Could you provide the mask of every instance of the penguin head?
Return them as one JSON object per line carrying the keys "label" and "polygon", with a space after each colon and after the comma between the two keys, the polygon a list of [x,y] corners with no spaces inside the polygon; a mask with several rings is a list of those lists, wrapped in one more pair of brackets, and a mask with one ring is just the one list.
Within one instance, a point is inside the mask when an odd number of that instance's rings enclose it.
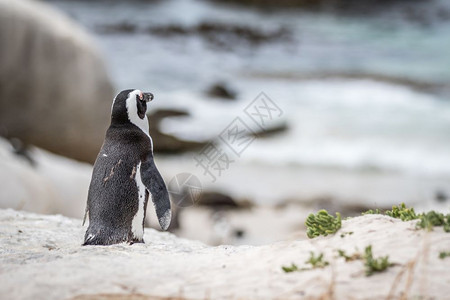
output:
{"label": "penguin head", "polygon": [[125,123],[130,122],[136,125],[144,120],[147,121],[146,115],[147,107],[147,103],[153,100],[153,94],[149,93],[145,93],[139,90],[135,89],[130,89],[122,91],[114,98],[112,108],[111,119],[112,123]]}

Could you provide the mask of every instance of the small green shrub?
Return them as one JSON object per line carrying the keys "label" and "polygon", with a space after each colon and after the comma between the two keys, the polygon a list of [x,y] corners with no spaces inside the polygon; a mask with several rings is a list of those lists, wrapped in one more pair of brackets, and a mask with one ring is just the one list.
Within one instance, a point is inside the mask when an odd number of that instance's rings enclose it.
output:
{"label": "small green shrub", "polygon": [[[432,230],[434,226],[443,226],[444,232],[450,232],[450,214],[445,215],[434,211],[426,212],[428,213],[416,214],[413,208],[407,208],[405,204],[401,203],[399,206],[393,206],[392,210],[386,211],[385,214],[391,217],[400,219],[403,221],[407,221],[419,219],[419,221],[417,224],[417,228]],[[380,210],[376,209],[377,210],[369,210],[362,213],[363,215],[370,214],[382,214]]]}
{"label": "small green shrub", "polygon": [[362,215],[373,214],[384,214],[379,210],[381,209],[376,208],[378,209],[373,210],[373,209],[368,210],[368,211],[362,213]]}
{"label": "small green shrub", "polygon": [[329,262],[323,260],[323,253],[321,253],[317,256],[315,256],[313,252],[310,252],[310,258],[304,263],[312,265],[311,266],[311,268],[299,268],[293,263],[289,266],[282,266],[282,270],[286,273],[309,270],[317,268],[323,268],[329,265]]}
{"label": "small green shrub", "polygon": [[322,235],[326,236],[329,234],[333,234],[338,231],[341,227],[342,222],[340,213],[336,212],[336,218],[331,215],[325,210],[320,210],[316,215],[310,214],[307,218],[305,223],[307,227],[307,237],[312,238]]}
{"label": "small green shrub", "polygon": [[372,209],[362,213],[362,215],[373,214],[378,214],[387,215],[391,217],[400,219],[404,221],[407,221],[417,219],[419,216],[415,213],[414,208],[407,208],[405,204],[401,202],[401,204],[397,206],[395,204],[392,208],[392,210],[386,210],[384,213],[379,209],[378,208],[374,210]]}
{"label": "small green shrub", "polygon": [[439,258],[441,259],[445,259],[446,257],[450,257],[450,252],[440,252],[439,254]]}
{"label": "small green shrub", "polygon": [[438,213],[434,211],[430,211],[419,216],[420,220],[417,224],[418,229],[419,228],[431,230],[435,226],[443,226],[446,224],[446,220],[445,216],[441,213]]}
{"label": "small green shrub", "polygon": [[294,272],[299,270],[297,266],[293,263],[292,262],[291,266],[282,266],[282,270],[286,273]]}
{"label": "small green shrub", "polygon": [[337,250],[339,256],[344,258],[346,262],[363,259],[366,271],[366,276],[370,276],[377,272],[381,272],[385,271],[389,267],[395,265],[391,263],[390,264],[388,256],[376,258],[373,257],[372,248],[371,244],[365,248],[365,253],[363,256],[357,252],[350,256],[346,254],[344,250]]}
{"label": "small green shrub", "polygon": [[344,258],[346,262],[357,260],[361,259],[362,258],[360,253],[355,253],[350,256],[346,255],[345,251],[338,249],[338,254],[339,256]]}
{"label": "small green shrub", "polygon": [[386,211],[386,215],[390,216],[391,217],[400,219],[403,221],[407,221],[414,220],[419,218],[419,216],[415,214],[414,208],[407,208],[405,204],[401,202],[401,205],[397,206],[393,206],[391,211]]}
{"label": "small green shrub", "polygon": [[444,231],[446,232],[450,232],[450,214],[447,214],[445,218],[445,223],[443,227]]}
{"label": "small green shrub", "polygon": [[311,264],[313,268],[323,268],[329,265],[329,262],[323,260],[323,253],[321,253],[316,257],[313,252],[310,252],[310,258],[304,263]]}
{"label": "small green shrub", "polygon": [[428,229],[429,231],[433,230],[434,225],[435,226],[443,226],[444,231],[446,232],[450,232],[450,214],[445,215],[434,211],[432,211],[419,215],[420,220],[417,224],[417,228]]}
{"label": "small green shrub", "polygon": [[370,276],[374,274],[376,272],[382,272],[392,265],[389,261],[389,257],[388,256],[376,258],[377,259],[373,258],[372,250],[372,246],[370,245],[365,248],[365,254],[363,258],[365,263],[366,271],[366,276]]}
{"label": "small green shrub", "polygon": [[345,232],[341,234],[340,237],[343,238],[347,235],[351,235],[354,233],[352,232]]}

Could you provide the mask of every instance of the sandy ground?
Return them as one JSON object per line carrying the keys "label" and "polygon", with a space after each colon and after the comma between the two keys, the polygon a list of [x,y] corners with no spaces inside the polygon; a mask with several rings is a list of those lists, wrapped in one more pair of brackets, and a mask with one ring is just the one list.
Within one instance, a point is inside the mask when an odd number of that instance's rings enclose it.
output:
{"label": "sandy ground", "polygon": [[[210,247],[198,242],[178,238],[170,233],[162,233],[146,228],[145,236],[146,244],[80,247],[85,228],[81,227],[81,221],[60,216],[48,216],[9,210],[0,210],[0,299],[98,299],[116,299],[120,296],[126,299],[156,299],[153,297],[179,297],[191,299],[394,299],[447,299],[450,292],[450,258],[442,260],[438,257],[440,251],[450,251],[450,235],[439,228],[431,232],[415,229],[415,222],[406,222],[379,215],[370,215],[344,220],[342,229],[336,235],[308,240],[283,242],[262,246],[228,246]],[[387,255],[395,265],[385,272],[366,277],[363,262],[359,260],[348,262],[337,256],[336,249],[342,249],[351,254],[356,251],[361,252],[370,243],[375,257]],[[305,267],[310,251],[323,252],[330,265],[324,268],[284,274],[280,266],[296,263],[300,267]],[[340,235],[347,232],[354,232],[350,234]]]}

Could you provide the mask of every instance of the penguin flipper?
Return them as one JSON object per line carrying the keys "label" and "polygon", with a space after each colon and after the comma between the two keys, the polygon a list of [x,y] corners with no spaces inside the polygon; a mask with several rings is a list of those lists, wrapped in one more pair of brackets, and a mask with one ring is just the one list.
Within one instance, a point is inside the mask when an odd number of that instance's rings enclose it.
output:
{"label": "penguin flipper", "polygon": [[154,204],[159,223],[162,229],[166,231],[169,226],[171,221],[171,210],[168,190],[163,179],[156,166],[152,156],[150,156],[146,161],[141,163],[141,168],[140,166],[142,182],[145,186],[151,195],[152,200]]}
{"label": "penguin flipper", "polygon": [[89,209],[87,205],[85,211],[85,212],[82,224],[82,226],[84,226],[86,219],[86,218],[88,214]]}

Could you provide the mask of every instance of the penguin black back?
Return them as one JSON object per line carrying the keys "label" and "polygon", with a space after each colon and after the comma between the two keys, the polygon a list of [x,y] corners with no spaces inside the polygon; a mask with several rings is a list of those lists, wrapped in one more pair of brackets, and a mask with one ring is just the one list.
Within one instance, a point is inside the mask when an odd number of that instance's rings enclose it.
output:
{"label": "penguin black back", "polygon": [[119,93],[113,101],[111,116],[111,124],[107,130],[105,140],[96,160],[89,189],[86,211],[89,215],[89,226],[86,232],[84,245],[107,245],[124,242],[143,242],[143,229],[148,198],[150,197],[154,204],[161,227],[166,230],[170,224],[171,214],[169,197],[166,186],[154,162],[152,147],[152,140],[148,131],[148,121],[146,115],[147,103],[153,99],[153,95],[149,93],[143,93],[139,90],[126,90]]}

